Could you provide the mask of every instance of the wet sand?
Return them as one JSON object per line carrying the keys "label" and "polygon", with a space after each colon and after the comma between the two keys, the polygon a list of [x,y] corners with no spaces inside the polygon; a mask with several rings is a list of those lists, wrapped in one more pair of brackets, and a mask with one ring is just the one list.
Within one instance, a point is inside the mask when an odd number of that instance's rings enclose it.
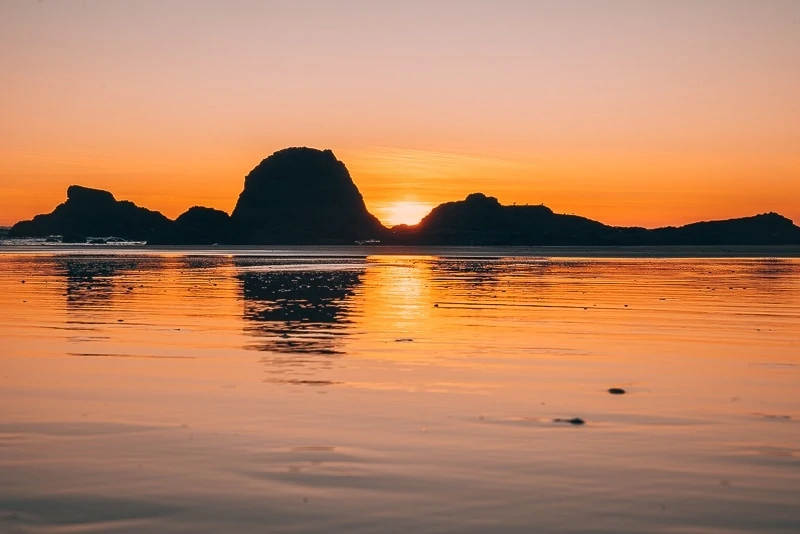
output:
{"label": "wet sand", "polygon": [[800,518],[800,260],[788,258],[747,258],[751,252],[737,250],[738,258],[589,258],[551,250],[553,257],[503,249],[415,250],[415,255],[372,254],[363,248],[281,249],[267,255],[257,250],[16,249],[0,248],[0,532],[621,532],[798,532]]}

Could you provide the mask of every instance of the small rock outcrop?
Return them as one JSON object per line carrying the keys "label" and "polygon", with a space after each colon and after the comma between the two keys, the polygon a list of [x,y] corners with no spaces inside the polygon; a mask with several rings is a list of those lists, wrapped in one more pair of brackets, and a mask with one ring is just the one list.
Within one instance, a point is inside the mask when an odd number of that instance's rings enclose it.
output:
{"label": "small rock outcrop", "polygon": [[794,225],[793,221],[779,214],[771,212],[748,217],[714,221],[698,222],[679,227],[667,227],[654,229],[648,233],[652,245],[773,245],[800,244],[800,228]]}
{"label": "small rock outcrop", "polygon": [[559,418],[553,419],[553,422],[560,423],[565,423],[570,424],[576,426],[584,425],[585,421],[581,418],[577,417],[567,419],[563,418]]}
{"label": "small rock outcrop", "polygon": [[246,176],[244,187],[231,217],[232,226],[238,242],[250,244],[352,244],[355,240],[381,239],[386,231],[378,219],[368,212],[362,196],[344,164],[336,158],[331,150],[319,150],[308,148],[289,148],[276,152],[264,160]]}
{"label": "small rock outcrop", "polygon": [[162,232],[152,238],[148,243],[159,245],[210,245],[229,242],[233,239],[231,232],[230,216],[226,212],[208,207],[194,206],[182,214],[168,227]]}
{"label": "small rock outcrop", "polygon": [[35,216],[32,220],[22,221],[14,225],[9,232],[9,237],[45,237],[51,235],[69,236],[72,242],[83,242],[87,236],[103,237],[114,236],[130,240],[147,240],[166,229],[172,222],[161,213],[140,207],[129,201],[117,201],[110,192],[76,185],[71,185],[67,191],[67,200],[55,208],[54,212]]}

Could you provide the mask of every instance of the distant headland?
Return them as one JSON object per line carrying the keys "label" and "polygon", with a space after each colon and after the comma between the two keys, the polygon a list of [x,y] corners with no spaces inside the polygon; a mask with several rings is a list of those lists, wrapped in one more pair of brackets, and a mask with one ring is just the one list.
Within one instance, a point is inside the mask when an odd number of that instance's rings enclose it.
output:
{"label": "distant headland", "polygon": [[295,147],[280,150],[263,160],[245,178],[244,187],[231,214],[211,208],[196,206],[172,220],[159,213],[116,198],[110,192],[73,185],[67,189],[67,200],[52,211],[15,224],[8,232],[8,238],[61,236],[61,242],[82,243],[92,236],[111,236],[158,245],[333,245],[365,242],[398,245],[500,246],[585,246],[800,245],[800,227],[776,212],[741,218],[653,229],[609,226],[581,216],[557,214],[545,206],[507,206],[490,196],[474,193],[459,201],[445,203],[436,207],[416,225],[384,226],[368,211],[362,196],[344,164],[329,150]]}

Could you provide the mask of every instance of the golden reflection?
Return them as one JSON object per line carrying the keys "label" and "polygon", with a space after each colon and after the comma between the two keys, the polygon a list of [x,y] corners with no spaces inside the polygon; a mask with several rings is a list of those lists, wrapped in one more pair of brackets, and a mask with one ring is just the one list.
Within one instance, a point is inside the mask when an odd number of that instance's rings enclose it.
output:
{"label": "golden reflection", "polygon": [[[109,358],[118,363],[144,357],[161,361],[203,360],[195,371],[206,376],[225,375],[226,360],[234,355],[253,362],[253,348],[269,381],[308,385],[344,384],[404,390],[444,388],[491,391],[504,381],[531,381],[536,373],[551,377],[548,387],[568,379],[560,367],[589,382],[598,366],[619,366],[621,380],[636,381],[652,372],[651,358],[671,364],[658,370],[663,378],[703,372],[732,358],[744,364],[727,371],[744,379],[756,366],[796,363],[785,350],[797,342],[792,326],[799,318],[797,261],[775,259],[685,260],[391,256],[373,256],[366,259],[299,259],[145,254],[92,256],[6,256],[2,295],[4,328],[21,333],[6,338],[5,347],[13,353],[44,357],[78,356],[90,368],[89,358]],[[474,372],[503,375],[494,381],[475,381]],[[425,369],[424,375],[386,372],[389,367],[409,373]]]}
{"label": "golden reflection", "polygon": [[362,317],[370,317],[375,312],[387,318],[387,329],[404,334],[397,337],[407,337],[424,330],[424,322],[430,318],[432,302],[431,301],[430,258],[405,256],[393,257],[379,256],[369,258],[369,266],[364,279],[365,291],[363,297],[363,308]]}
{"label": "golden reflection", "polygon": [[[576,508],[559,512],[583,513],[588,503],[592,520],[623,500],[640,497],[642,476],[651,482],[642,504],[669,502],[690,486],[703,508],[729,521],[731,492],[754,512],[734,517],[759,517],[765,493],[791,522],[796,518],[798,392],[800,309],[800,263],[796,260],[703,260],[373,256],[368,258],[162,255],[0,255],[0,396],[3,481],[0,498],[17,515],[0,520],[23,522],[34,508],[56,528],[64,521],[40,495],[70,495],[80,488],[80,510],[104,510],[95,527],[114,515],[129,517],[130,506],[116,511],[100,498],[112,493],[152,502],[152,480],[177,502],[213,502],[221,492],[257,504],[251,511],[261,526],[293,503],[305,512],[324,500],[361,521],[363,509],[347,508],[367,495],[384,503],[445,499],[452,513],[470,513],[474,502],[490,503],[497,517],[516,517],[502,507],[510,495],[560,494]],[[612,484],[614,499],[604,502],[594,489]],[[642,513],[646,526],[662,515],[653,505]],[[557,423],[574,417],[586,422],[579,429]],[[277,504],[260,518],[265,494]],[[527,513],[529,501],[513,501],[514,511]],[[208,519],[204,516],[179,530],[191,530]],[[624,388],[625,395],[608,395],[610,387]],[[536,518],[521,517],[517,531]],[[219,500],[217,511],[229,508],[229,500]]]}

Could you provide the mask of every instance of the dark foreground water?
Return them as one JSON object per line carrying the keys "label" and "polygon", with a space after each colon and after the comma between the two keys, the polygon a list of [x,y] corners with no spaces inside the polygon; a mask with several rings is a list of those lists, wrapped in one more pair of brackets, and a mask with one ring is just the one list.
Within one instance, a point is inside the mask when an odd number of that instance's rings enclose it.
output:
{"label": "dark foreground water", "polygon": [[[599,259],[514,257],[376,256],[356,257],[119,251],[115,253],[3,253],[0,263],[0,532],[526,532],[787,532],[800,532],[800,261],[789,259]],[[556,421],[580,417],[584,426]],[[611,386],[625,389],[625,395],[609,395]]]}

